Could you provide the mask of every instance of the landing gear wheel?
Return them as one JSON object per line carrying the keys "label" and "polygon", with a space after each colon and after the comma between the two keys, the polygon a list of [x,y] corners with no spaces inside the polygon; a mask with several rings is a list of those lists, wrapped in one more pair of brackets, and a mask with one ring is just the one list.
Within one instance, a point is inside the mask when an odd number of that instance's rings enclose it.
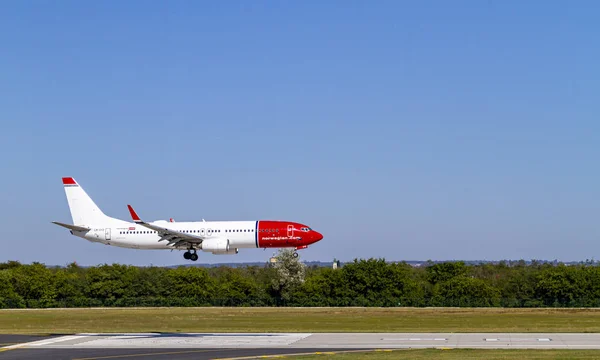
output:
{"label": "landing gear wheel", "polygon": [[192,253],[190,256],[190,260],[195,261],[199,260],[198,259],[198,255],[196,253]]}
{"label": "landing gear wheel", "polygon": [[293,255],[294,258],[297,258],[299,256],[297,252],[294,252]]}
{"label": "landing gear wheel", "polygon": [[184,259],[188,260],[190,259],[192,254],[188,251],[186,251],[183,255]]}

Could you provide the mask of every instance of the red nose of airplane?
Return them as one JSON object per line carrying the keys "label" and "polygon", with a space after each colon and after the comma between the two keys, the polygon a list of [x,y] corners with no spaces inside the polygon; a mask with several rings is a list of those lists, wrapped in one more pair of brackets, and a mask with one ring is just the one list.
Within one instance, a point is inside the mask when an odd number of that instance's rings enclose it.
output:
{"label": "red nose of airplane", "polygon": [[313,238],[315,242],[319,241],[323,239],[323,235],[322,234],[318,232],[313,230],[314,234],[313,233]]}

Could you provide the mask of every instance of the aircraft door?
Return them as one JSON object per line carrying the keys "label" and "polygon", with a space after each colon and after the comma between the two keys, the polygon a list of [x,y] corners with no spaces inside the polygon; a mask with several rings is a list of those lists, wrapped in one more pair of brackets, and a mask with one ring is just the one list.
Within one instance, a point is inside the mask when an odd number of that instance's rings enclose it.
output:
{"label": "aircraft door", "polygon": [[292,225],[288,225],[287,230],[287,236],[289,237],[293,237],[294,235],[294,226]]}
{"label": "aircraft door", "polygon": [[111,240],[111,230],[110,228],[106,228],[105,231],[105,239],[107,240]]}

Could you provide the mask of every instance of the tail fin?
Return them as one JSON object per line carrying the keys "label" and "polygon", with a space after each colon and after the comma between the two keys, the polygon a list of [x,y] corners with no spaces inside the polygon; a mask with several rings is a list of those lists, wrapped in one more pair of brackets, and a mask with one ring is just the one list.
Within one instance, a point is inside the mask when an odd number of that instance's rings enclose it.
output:
{"label": "tail fin", "polygon": [[74,225],[87,226],[94,224],[100,224],[108,218],[87,194],[72,177],[63,177],[62,179],[67,199]]}

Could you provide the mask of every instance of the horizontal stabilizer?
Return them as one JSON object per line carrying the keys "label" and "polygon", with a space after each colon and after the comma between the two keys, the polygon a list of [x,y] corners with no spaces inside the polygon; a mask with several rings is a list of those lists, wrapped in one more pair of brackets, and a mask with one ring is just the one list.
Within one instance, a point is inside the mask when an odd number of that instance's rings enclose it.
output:
{"label": "horizontal stabilizer", "polygon": [[91,229],[87,227],[73,225],[57,222],[51,222],[62,227],[75,231],[88,231]]}

